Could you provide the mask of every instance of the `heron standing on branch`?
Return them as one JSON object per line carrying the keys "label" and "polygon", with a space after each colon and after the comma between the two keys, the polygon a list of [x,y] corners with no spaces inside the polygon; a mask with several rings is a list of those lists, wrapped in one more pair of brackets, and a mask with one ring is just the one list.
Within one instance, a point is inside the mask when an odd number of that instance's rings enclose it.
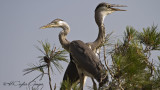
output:
{"label": "heron standing on branch", "polygon": [[[86,43],[92,50],[94,53],[98,54],[100,50],[99,50],[101,46],[101,44],[103,44],[105,40],[105,31],[104,20],[107,15],[112,13],[116,11],[127,11],[125,10],[120,9],[116,8],[112,8],[115,7],[127,7],[124,5],[118,5],[106,3],[102,2],[104,3],[101,3],[96,7],[95,12],[95,19],[97,26],[98,24],[99,30],[98,36],[97,38],[94,42],[90,42]],[[70,54],[70,59],[71,59],[67,68],[64,75],[63,80],[63,81],[67,81],[65,80],[69,79],[71,86],[75,83],[79,81],[80,77],[79,79],[77,68],[76,70],[76,66],[73,62],[73,59],[71,55]]]}
{"label": "heron standing on branch", "polygon": [[83,90],[83,88],[85,76],[88,76],[94,78],[99,82],[99,86],[101,86],[108,80],[108,76],[106,72],[107,72],[103,65],[93,51],[83,42],[79,40],[76,40],[71,42],[66,39],[67,34],[70,32],[70,28],[68,24],[64,21],[60,19],[56,19],[54,20],[50,23],[46,25],[41,27],[41,29],[50,28],[54,28],[59,27],[63,29],[59,34],[59,40],[63,48],[67,50],[69,53],[70,51],[72,58],[73,56],[73,61],[75,64],[78,71],[78,72],[80,79],[80,86],[81,90]]}

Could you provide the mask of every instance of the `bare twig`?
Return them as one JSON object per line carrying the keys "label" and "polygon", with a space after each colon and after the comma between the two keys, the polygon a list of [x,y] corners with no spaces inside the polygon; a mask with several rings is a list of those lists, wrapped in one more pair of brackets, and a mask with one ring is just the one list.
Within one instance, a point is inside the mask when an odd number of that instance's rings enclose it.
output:
{"label": "bare twig", "polygon": [[56,84],[55,82],[54,89],[55,90],[56,90]]}
{"label": "bare twig", "polygon": [[51,78],[50,73],[50,63],[48,63],[47,67],[48,65],[48,74],[49,80],[50,90],[52,90]]}

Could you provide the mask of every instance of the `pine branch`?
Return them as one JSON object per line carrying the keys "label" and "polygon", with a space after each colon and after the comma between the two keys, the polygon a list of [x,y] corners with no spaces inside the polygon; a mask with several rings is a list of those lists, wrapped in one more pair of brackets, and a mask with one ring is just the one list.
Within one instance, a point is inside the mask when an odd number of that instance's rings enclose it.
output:
{"label": "pine branch", "polygon": [[46,65],[48,66],[48,72],[49,82],[50,90],[52,90],[51,78],[50,73],[50,64]]}

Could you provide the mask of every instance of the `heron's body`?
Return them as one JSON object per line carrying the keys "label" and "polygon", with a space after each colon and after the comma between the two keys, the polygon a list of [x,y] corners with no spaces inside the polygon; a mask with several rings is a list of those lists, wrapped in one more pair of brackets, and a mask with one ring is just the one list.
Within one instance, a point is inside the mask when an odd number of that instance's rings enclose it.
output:
{"label": "heron's body", "polygon": [[[83,74],[87,76],[95,78],[98,82],[100,82],[102,77],[101,73],[107,71],[106,70],[102,64],[99,59],[91,49],[83,42],[79,40],[75,41],[72,41],[70,44],[70,49],[69,47],[72,56],[73,56],[74,61],[73,61],[76,65],[76,66],[78,69],[79,73]],[[104,75],[105,77],[106,75],[107,74],[103,73]],[[92,70],[93,69],[95,70]]]}
{"label": "heron's body", "polygon": [[81,90],[83,90],[83,88],[85,76],[93,77],[94,78],[101,84],[102,82],[106,82],[103,80],[108,80],[107,74],[103,73],[102,71],[106,72],[106,70],[94,53],[86,44],[79,40],[74,41],[70,42],[66,39],[66,37],[70,30],[69,25],[67,23],[60,19],[55,19],[55,20],[48,24],[40,28],[42,28],[42,29],[46,28],[59,27],[63,29],[60,33],[59,36],[59,40],[63,48],[67,50],[69,53],[70,51],[72,58],[73,56],[73,61],[76,66],[77,70],[78,70],[78,74],[80,78],[80,84]]}

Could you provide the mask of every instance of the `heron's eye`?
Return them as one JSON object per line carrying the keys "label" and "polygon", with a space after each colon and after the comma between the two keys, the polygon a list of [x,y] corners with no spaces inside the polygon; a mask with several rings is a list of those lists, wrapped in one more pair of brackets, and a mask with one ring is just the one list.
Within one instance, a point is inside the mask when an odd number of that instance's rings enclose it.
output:
{"label": "heron's eye", "polygon": [[53,21],[49,24],[55,23],[55,21]]}
{"label": "heron's eye", "polygon": [[53,24],[58,24],[58,22],[53,22]]}

